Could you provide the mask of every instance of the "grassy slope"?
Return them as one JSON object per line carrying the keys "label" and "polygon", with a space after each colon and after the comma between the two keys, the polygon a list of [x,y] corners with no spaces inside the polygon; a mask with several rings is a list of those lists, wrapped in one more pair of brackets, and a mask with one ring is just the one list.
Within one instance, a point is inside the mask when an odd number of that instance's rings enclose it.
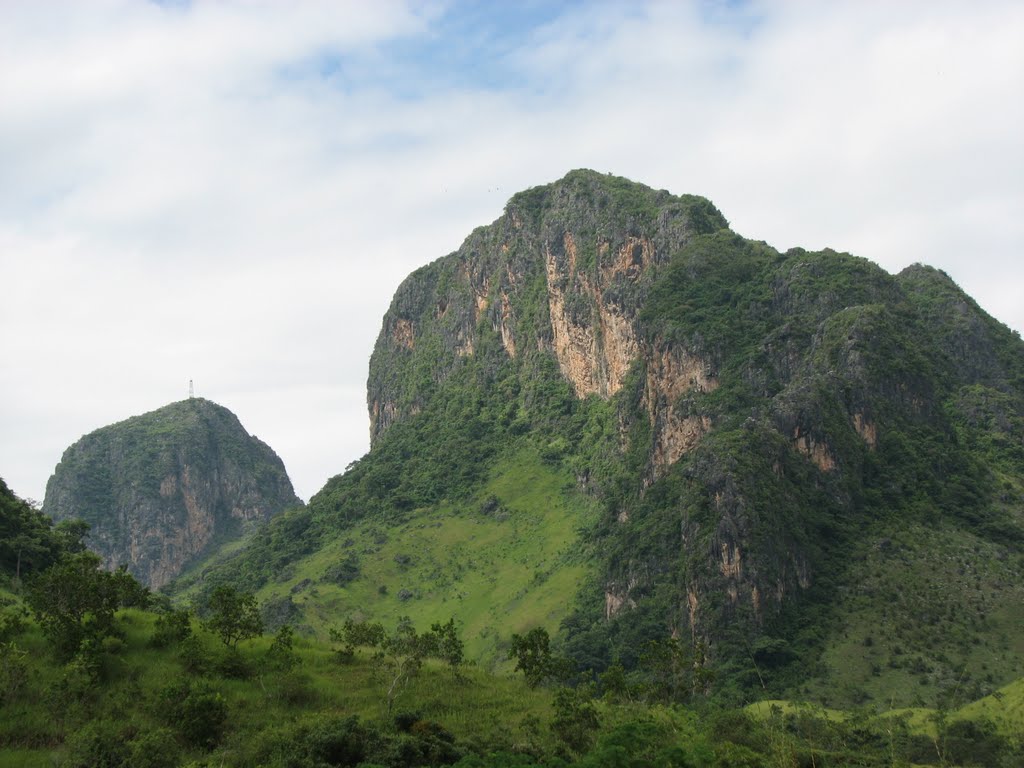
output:
{"label": "grassy slope", "polygon": [[1024,582],[1020,577],[1021,560],[1001,547],[960,530],[913,525],[894,535],[871,542],[867,554],[857,565],[850,583],[857,586],[841,598],[838,623],[822,657],[826,672],[803,685],[800,696],[828,705],[849,706],[868,702],[891,707],[934,707],[942,696],[960,703],[983,696],[1006,682],[1024,675],[1024,636],[1019,631],[1024,622]]}
{"label": "grassy slope", "polygon": [[[392,628],[401,616],[409,616],[419,628],[454,617],[465,642],[467,659],[503,668],[504,649],[511,635],[542,624],[553,634],[570,608],[580,582],[588,575],[587,558],[578,550],[579,531],[592,523],[597,513],[596,503],[578,491],[569,474],[542,461],[533,446],[523,445],[496,461],[481,491],[469,501],[416,510],[405,522],[386,526],[371,520],[361,520],[328,545],[294,564],[280,581],[271,581],[256,594],[262,603],[290,597],[303,613],[296,623],[324,641],[330,628],[339,627],[347,617],[371,619]],[[360,576],[343,587],[324,580],[325,570],[354,554],[359,562]],[[501,503],[497,514],[485,514],[480,507],[492,495]]]}
{"label": "grassy slope", "polygon": [[[120,613],[120,623],[127,633],[124,648],[115,656],[106,656],[103,691],[78,701],[62,686],[60,668],[53,664],[39,631],[33,628],[18,637],[19,646],[31,652],[31,689],[14,704],[5,708],[0,723],[0,766],[49,766],[63,752],[62,741],[85,719],[104,716],[149,731],[167,725],[158,718],[162,707],[157,696],[163,688],[183,678],[175,652],[152,649],[148,642],[153,632],[154,615],[129,610]],[[216,754],[228,764],[251,764],[256,732],[272,736],[275,728],[285,727],[306,716],[352,715],[372,721],[385,717],[381,685],[371,678],[372,667],[364,657],[351,664],[339,664],[329,647],[314,640],[297,639],[296,648],[301,660],[298,682],[288,682],[270,674],[249,680],[215,679],[213,687],[227,699],[231,724]],[[550,718],[551,692],[527,689],[521,680],[467,668],[461,682],[438,663],[430,662],[397,700],[397,709],[413,704],[422,717],[441,722],[456,736],[513,744],[533,738],[519,726],[528,715]],[[267,636],[243,645],[244,655],[258,664],[272,640]],[[211,636],[203,635],[205,646],[213,656],[221,652],[219,643]]]}
{"label": "grassy slope", "polygon": [[[946,717],[949,722],[963,720],[992,722],[1000,733],[1012,739],[1019,739],[1024,732],[1024,678],[1021,678],[980,699],[965,704],[948,712]],[[862,716],[863,712],[821,707],[791,700],[767,700],[747,705],[746,711],[760,718],[770,717],[774,711],[784,715],[806,712],[835,721]],[[910,731],[931,737],[935,735],[938,710],[924,707],[905,707],[868,711],[871,716],[881,718],[904,718]]]}
{"label": "grassy slope", "polygon": [[[155,616],[132,610],[119,614],[126,641],[104,659],[104,684],[98,692],[79,694],[53,662],[38,630],[32,627],[18,636],[19,645],[30,652],[31,687],[3,711],[0,721],[0,766],[47,766],[60,763],[67,751],[63,741],[89,719],[100,718],[130,725],[142,733],[168,726],[161,718],[160,690],[182,679],[182,669],[175,650],[155,650],[149,644]],[[348,665],[339,662],[328,646],[311,639],[297,639],[300,670],[290,677],[265,671],[247,680],[212,678],[211,684],[227,701],[230,725],[208,763],[227,766],[257,764],[262,749],[293,732],[296,724],[356,714],[366,722],[385,722],[382,688],[364,654]],[[432,661],[399,697],[396,710],[416,710],[422,718],[439,722],[463,742],[508,749],[527,748],[550,752],[556,743],[548,726],[554,712],[551,689],[528,690],[518,676],[492,675],[478,669],[466,669],[463,680],[456,680],[447,669]],[[994,721],[1003,734],[1015,740],[1024,730],[1024,678],[987,697],[950,713],[950,721],[963,718]],[[671,708],[599,704],[598,711],[604,732],[636,718],[662,722],[681,744],[694,744],[703,729],[690,710]],[[767,719],[775,703],[783,714],[807,714],[838,722],[863,721],[865,712],[830,710],[782,701],[751,705],[747,711]],[[906,716],[911,733],[934,734],[934,710],[916,709],[884,711],[881,716]],[[243,655],[258,669],[271,640],[267,636],[242,644]],[[215,657],[223,651],[218,641],[207,634],[200,634],[208,654]],[[777,757],[801,749],[795,741],[779,745]],[[178,759],[185,761],[206,756],[200,751],[183,750]],[[783,732],[767,731],[782,738]]]}

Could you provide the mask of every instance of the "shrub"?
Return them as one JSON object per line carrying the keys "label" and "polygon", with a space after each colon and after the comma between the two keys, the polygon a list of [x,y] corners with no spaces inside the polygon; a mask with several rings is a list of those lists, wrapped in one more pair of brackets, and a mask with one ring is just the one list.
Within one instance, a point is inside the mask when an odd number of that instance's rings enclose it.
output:
{"label": "shrub", "polygon": [[150,642],[154,647],[161,648],[180,642],[191,635],[192,631],[191,622],[191,613],[187,610],[171,610],[158,616],[155,623],[154,634]]}
{"label": "shrub", "polygon": [[89,722],[71,736],[67,741],[68,757],[67,768],[120,768],[129,764],[131,752],[128,742],[134,733],[122,724],[100,719]]}
{"label": "shrub", "polygon": [[212,663],[209,654],[197,636],[190,635],[179,642],[178,657],[186,673],[194,675],[202,675],[208,672]]}
{"label": "shrub", "polygon": [[133,768],[174,768],[179,765],[180,757],[180,750],[173,732],[166,728],[156,728],[145,732],[136,737],[130,744],[129,757],[126,766]]}
{"label": "shrub", "polygon": [[13,642],[0,642],[0,705],[10,703],[16,700],[27,683],[28,675],[27,652],[22,650]]}
{"label": "shrub", "polygon": [[184,681],[167,687],[160,694],[160,713],[167,724],[174,729],[191,746],[208,749],[215,747],[220,740],[227,721],[228,712],[226,703],[221,694],[215,691],[208,683]]}

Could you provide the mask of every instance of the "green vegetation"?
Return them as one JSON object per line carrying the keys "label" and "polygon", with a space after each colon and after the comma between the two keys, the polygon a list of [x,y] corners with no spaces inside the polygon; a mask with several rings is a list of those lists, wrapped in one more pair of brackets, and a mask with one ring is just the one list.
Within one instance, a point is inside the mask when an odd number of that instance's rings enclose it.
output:
{"label": "green vegetation", "polygon": [[[485,664],[503,660],[510,635],[542,624],[554,633],[569,609],[566,600],[586,572],[586,554],[579,546],[579,529],[590,524],[596,513],[593,502],[575,489],[567,472],[544,461],[529,441],[523,441],[492,465],[489,477],[473,497],[417,510],[415,515],[385,523],[374,518],[359,520],[317,550],[279,565],[275,578],[234,574],[266,573],[251,549],[196,579],[187,595],[203,602],[205,591],[214,583],[262,584],[256,594],[263,606],[284,606],[288,621],[326,641],[330,629],[346,618],[375,621],[393,627],[404,615],[423,628],[455,617],[469,658]],[[252,545],[261,556],[278,541],[291,542],[280,531],[292,525],[296,513],[287,513],[257,533]]]}
{"label": "green vegetation", "polygon": [[20,583],[22,576],[44,569],[55,562],[61,551],[80,544],[82,527],[69,523],[55,529],[51,520],[12,492],[0,478],[0,574],[10,575],[16,587]]}
{"label": "green vegetation", "polygon": [[[283,634],[240,642],[237,650],[246,674],[225,673],[222,662],[230,654],[218,637],[194,623],[186,640],[153,644],[161,615],[131,608],[117,613],[113,627],[119,642],[103,645],[95,676],[84,675],[76,663],[59,664],[39,627],[28,623],[14,636],[30,685],[10,690],[0,705],[0,765],[173,766],[190,764],[234,766],[353,765],[420,766],[582,765],[769,766],[792,763],[863,766],[918,765],[1010,765],[1020,758],[1024,711],[1019,683],[958,709],[904,712],[828,711],[803,705],[765,703],[752,710],[689,708],[625,699],[610,684],[528,687],[524,681],[466,666],[453,676],[450,661],[441,661],[443,626],[421,634],[410,623],[372,633],[351,623],[337,634],[355,641],[350,652],[341,654],[328,645],[298,637],[289,643],[290,664],[276,664]],[[395,679],[412,659],[416,672],[403,678],[401,696],[392,696]],[[9,656],[0,651],[0,668],[8,668]]]}

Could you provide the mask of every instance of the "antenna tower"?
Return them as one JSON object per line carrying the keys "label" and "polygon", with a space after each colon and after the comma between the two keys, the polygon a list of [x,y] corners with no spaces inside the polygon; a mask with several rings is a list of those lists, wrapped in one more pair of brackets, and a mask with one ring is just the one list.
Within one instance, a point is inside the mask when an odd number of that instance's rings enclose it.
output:
{"label": "antenna tower", "polygon": [[194,390],[193,381],[191,378],[189,381],[189,394],[188,392],[189,399],[193,399],[194,397]]}

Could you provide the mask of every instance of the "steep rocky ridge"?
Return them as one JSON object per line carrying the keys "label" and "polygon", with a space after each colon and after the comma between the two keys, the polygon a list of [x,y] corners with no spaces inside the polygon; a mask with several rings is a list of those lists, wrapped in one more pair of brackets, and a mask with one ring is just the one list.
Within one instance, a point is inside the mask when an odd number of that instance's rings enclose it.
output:
{"label": "steep rocky ridge", "polygon": [[181,572],[187,564],[226,539],[239,536],[247,525],[263,522],[289,506],[300,504],[279,457],[265,444],[248,434],[231,411],[207,400],[194,397],[95,431],[68,447],[47,484],[43,511],[55,519],[81,518],[91,526],[87,542],[109,569],[125,564],[140,581],[153,588],[161,587]]}

